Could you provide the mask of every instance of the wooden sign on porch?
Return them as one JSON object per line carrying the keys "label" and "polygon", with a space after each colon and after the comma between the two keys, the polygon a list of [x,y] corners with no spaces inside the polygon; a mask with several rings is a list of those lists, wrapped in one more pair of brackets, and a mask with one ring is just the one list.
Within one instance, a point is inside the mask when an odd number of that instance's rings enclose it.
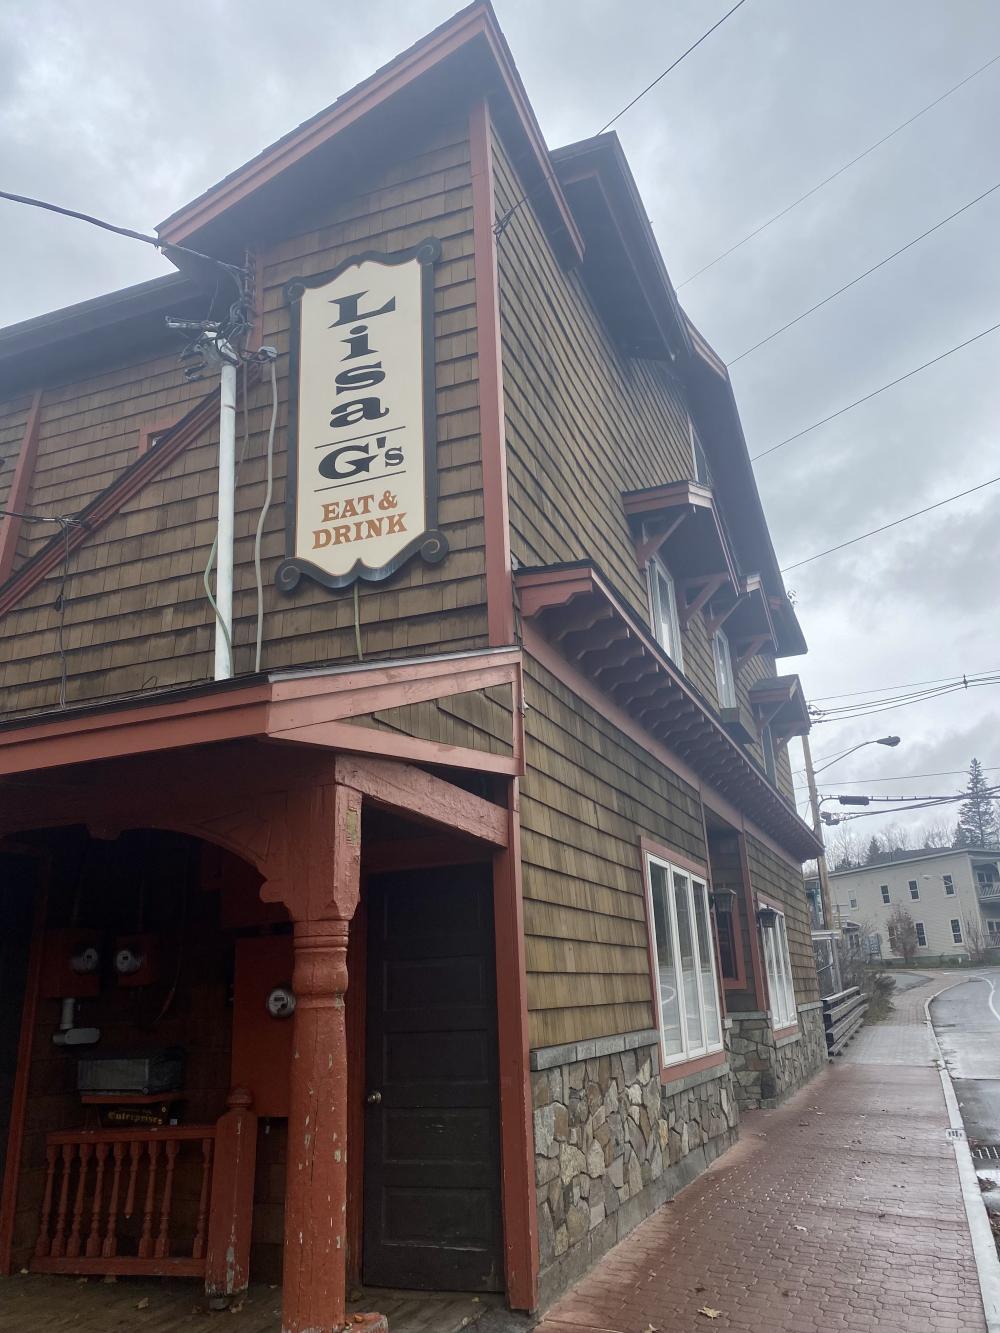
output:
{"label": "wooden sign on porch", "polygon": [[437,477],[433,318],[433,267],[442,250],[436,238],[389,256],[367,253],[351,258],[331,272],[292,281],[284,291],[292,313],[288,490],[286,502],[286,557],[276,572],[278,588],[291,593],[304,575],[330,588],[348,587],[358,579],[374,582],[388,578],[418,552],[426,561],[437,562],[447,553],[447,541],[437,529]]}

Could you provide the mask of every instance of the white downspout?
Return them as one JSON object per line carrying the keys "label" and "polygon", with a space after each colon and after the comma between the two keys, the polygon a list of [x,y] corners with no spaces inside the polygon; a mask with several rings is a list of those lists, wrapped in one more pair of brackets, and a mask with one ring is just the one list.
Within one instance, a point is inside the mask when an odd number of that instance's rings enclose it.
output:
{"label": "white downspout", "polygon": [[215,639],[214,644],[214,677],[217,681],[230,679],[233,675],[232,645],[235,496],[235,464],[237,364],[228,346],[220,342],[217,346],[221,361],[220,426],[218,475],[218,512]]}

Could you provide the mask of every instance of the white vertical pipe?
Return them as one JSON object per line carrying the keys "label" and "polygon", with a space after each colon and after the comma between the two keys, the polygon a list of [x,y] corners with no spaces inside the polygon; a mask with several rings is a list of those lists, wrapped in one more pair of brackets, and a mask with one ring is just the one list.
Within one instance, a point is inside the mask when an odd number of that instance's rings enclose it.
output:
{"label": "white vertical pipe", "polygon": [[221,370],[219,462],[218,473],[218,533],[216,599],[218,609],[215,626],[215,680],[232,679],[233,669],[231,650],[232,628],[235,495],[236,390],[237,378],[236,365],[228,359],[223,359]]}

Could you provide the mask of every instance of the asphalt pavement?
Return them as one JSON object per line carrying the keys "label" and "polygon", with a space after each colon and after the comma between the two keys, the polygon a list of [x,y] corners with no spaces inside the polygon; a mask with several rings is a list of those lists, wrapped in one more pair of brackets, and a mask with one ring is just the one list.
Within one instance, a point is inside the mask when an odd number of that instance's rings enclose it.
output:
{"label": "asphalt pavement", "polygon": [[1000,968],[985,968],[967,980],[944,991],[930,1005],[931,1019],[952,1080],[970,1145],[1000,1145]]}

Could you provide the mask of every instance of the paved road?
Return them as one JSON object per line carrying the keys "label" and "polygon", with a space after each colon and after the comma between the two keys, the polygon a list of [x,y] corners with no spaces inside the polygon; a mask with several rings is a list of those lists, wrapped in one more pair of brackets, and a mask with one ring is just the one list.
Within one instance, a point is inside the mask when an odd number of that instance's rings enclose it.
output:
{"label": "paved road", "polygon": [[932,1002],[930,1008],[933,1025],[955,1088],[969,1140],[982,1143],[1000,1144],[1000,968],[986,968],[968,980],[950,988]]}

